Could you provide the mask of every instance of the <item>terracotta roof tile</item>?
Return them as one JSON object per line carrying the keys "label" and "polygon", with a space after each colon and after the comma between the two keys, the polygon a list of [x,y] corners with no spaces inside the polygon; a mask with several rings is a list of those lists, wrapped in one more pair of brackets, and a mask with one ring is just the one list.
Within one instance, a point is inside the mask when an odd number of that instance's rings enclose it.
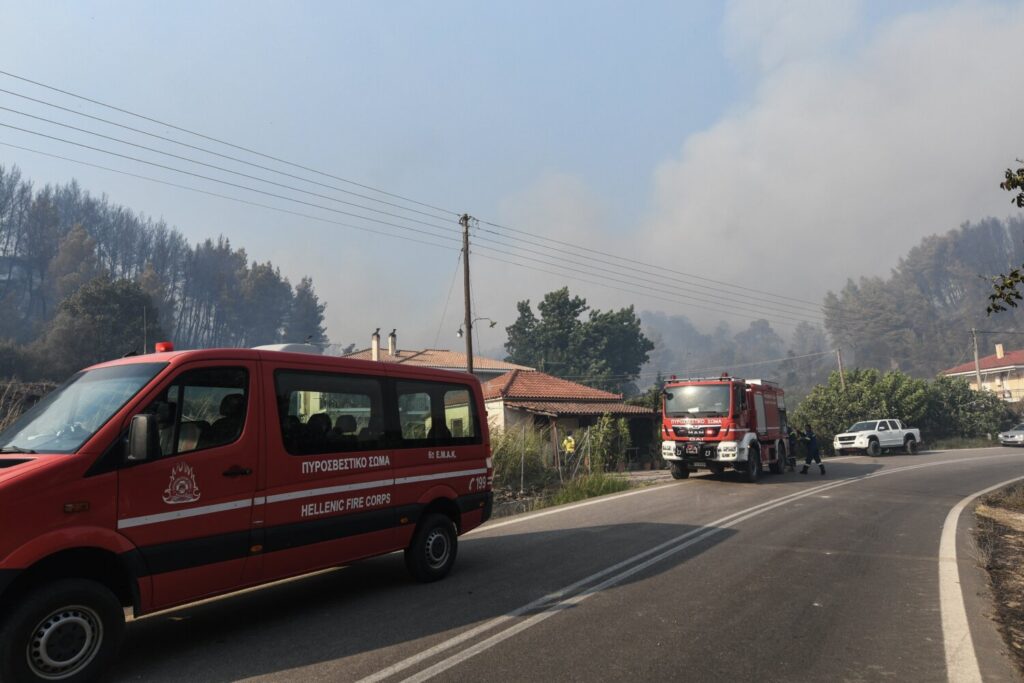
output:
{"label": "terracotta roof tile", "polygon": [[482,386],[485,399],[501,397],[507,399],[564,400],[589,401],[622,401],[622,395],[597,389],[556,377],[537,371],[527,371],[516,370],[486,382]]}
{"label": "terracotta roof tile", "polygon": [[[995,354],[979,359],[979,366],[982,371],[1000,368],[1006,368],[1014,366],[1024,366],[1024,349],[1006,352],[1003,358],[999,359]],[[974,363],[975,362],[971,361],[943,371],[941,373],[946,375],[970,372],[974,373],[975,368]]]}

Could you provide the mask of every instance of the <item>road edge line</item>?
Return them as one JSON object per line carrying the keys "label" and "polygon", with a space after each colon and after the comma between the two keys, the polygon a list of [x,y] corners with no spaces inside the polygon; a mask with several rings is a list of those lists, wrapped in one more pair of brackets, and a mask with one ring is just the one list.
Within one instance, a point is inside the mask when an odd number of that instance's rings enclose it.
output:
{"label": "road edge line", "polygon": [[939,552],[939,581],[940,607],[947,678],[952,683],[980,683],[982,679],[968,621],[960,577],[956,538],[959,520],[963,510],[977,498],[1012,483],[1024,480],[1023,475],[999,483],[969,495],[957,503],[948,513],[941,532]]}

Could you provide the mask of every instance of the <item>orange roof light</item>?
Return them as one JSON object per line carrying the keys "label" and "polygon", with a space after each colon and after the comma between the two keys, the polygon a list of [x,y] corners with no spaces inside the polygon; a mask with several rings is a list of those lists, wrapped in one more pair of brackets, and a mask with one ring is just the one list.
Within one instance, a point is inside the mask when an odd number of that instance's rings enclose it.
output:
{"label": "orange roof light", "polygon": [[167,341],[164,341],[155,343],[155,352],[158,353],[170,352],[174,351],[174,347],[173,342]]}

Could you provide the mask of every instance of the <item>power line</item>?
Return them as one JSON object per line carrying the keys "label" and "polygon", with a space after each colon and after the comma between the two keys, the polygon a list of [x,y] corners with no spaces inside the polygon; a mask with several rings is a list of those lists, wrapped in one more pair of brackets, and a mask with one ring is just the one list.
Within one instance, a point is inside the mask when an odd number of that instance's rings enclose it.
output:
{"label": "power line", "polygon": [[437,237],[446,237],[419,229],[401,225],[305,201],[217,178],[158,163],[54,136],[0,122],[0,126],[90,150],[95,151],[197,178],[280,199],[291,202],[396,228]]}
{"label": "power line", "polygon": [[390,217],[440,229],[454,229],[416,219],[413,219],[383,210],[344,200],[242,172],[237,171],[184,156],[161,150],[75,126],[6,107],[0,105],[0,110],[6,111],[40,121],[140,149],[237,176],[323,199],[343,204]]}
{"label": "power line", "polygon": [[0,69],[0,74],[112,110],[143,120],[182,132],[241,151],[248,153],[341,182],[364,189],[448,214],[457,213],[394,193],[390,192],[292,162],[242,146],[144,115],[90,98],[18,75]]}
{"label": "power line", "polygon": [[[230,201],[253,207],[260,208],[334,225],[438,248],[455,251],[460,251],[459,249],[428,241],[329,219],[323,217],[290,210],[244,199],[134,173],[64,156],[18,145],[11,143],[0,141],[0,145],[40,155],[131,177],[155,183]],[[455,238],[441,237],[458,242]]]}
{"label": "power line", "polygon": [[[338,226],[454,251],[462,251],[457,248],[405,236],[286,209],[155,178],[6,142],[0,142],[5,146],[147,181],[219,198],[258,208],[262,208]],[[485,254],[479,254],[480,257],[531,270],[604,287],[608,289],[655,299],[671,303],[710,311],[730,317],[752,320],[755,316],[696,304],[675,298],[662,297],[647,291],[640,291],[613,286],[605,282],[568,275],[564,272],[553,271]],[[277,198],[281,198],[318,208],[333,210],[329,208],[255,189],[216,179],[211,180]],[[435,234],[407,227],[383,223],[386,225],[457,243],[458,238]],[[793,324],[766,318],[783,327],[793,327]],[[132,160],[135,158],[104,150],[96,150]],[[484,245],[477,248],[508,255]],[[169,167],[139,159],[143,163],[163,168]],[[203,178],[207,177],[186,171],[181,172]],[[96,149],[89,146],[71,142],[73,144],[91,149]],[[53,138],[40,132],[41,137]],[[368,220],[374,220],[367,217],[355,216]],[[543,262],[538,262],[544,265],[553,265]]]}
{"label": "power line", "polygon": [[428,217],[443,220],[452,216],[439,216],[434,213],[427,212],[411,208],[395,203],[321,182],[233,156],[224,154],[205,147],[194,145],[175,139],[67,107],[51,102],[6,89],[0,88],[0,92],[76,115],[174,144],[232,161],[326,188],[357,197]]}
{"label": "power line", "polygon": [[[29,129],[0,122],[0,126],[52,140],[182,174],[310,207],[372,222],[394,228],[445,239],[454,239],[436,233],[334,208],[241,184],[152,161]],[[485,245],[481,247],[506,255],[529,260],[584,274],[591,273],[573,267],[501,251]],[[818,321],[792,315],[786,315],[786,312],[773,310],[772,315],[777,318],[813,323]],[[739,303],[731,303],[733,308],[762,316],[764,312]],[[677,295],[672,301],[676,303],[684,303],[674,291],[652,288],[667,294]],[[680,298],[693,299],[706,303],[718,304],[720,302],[692,296]],[[615,278],[611,279],[622,284],[636,284],[632,281]],[[599,267],[595,269],[616,275],[620,273]],[[510,248],[524,250],[524,248],[511,245],[503,245]],[[428,226],[443,230],[442,226]],[[719,313],[719,309],[708,309]],[[419,224],[421,222],[404,219]]]}
{"label": "power line", "polygon": [[705,281],[759,295],[767,295],[775,298],[784,299],[818,306],[815,302],[782,295],[773,294],[765,290],[750,288],[701,276],[670,269],[656,264],[647,263],[625,257],[617,257],[609,253],[587,247],[566,242],[534,233],[487,221],[480,221],[483,223],[501,229],[528,235],[532,237],[556,243],[590,252],[621,259],[628,262],[671,272],[691,278]]}
{"label": "power line", "polygon": [[[451,215],[458,215],[457,213],[335,176],[274,157],[222,140],[124,109],[1,70],[1,74],[104,107],[234,148],[314,173],[417,204]],[[50,102],[5,89],[0,90],[5,93],[85,117],[163,140],[292,178],[388,205],[401,210],[414,212],[433,218],[440,218],[431,214],[325,184],[211,150],[193,145],[69,108]],[[341,200],[217,166],[123,140],[16,110],[4,108],[11,112],[137,147],[262,182],[342,203],[402,220],[407,220],[435,227],[440,227],[435,224],[418,221],[377,209]],[[760,301],[777,305],[787,305],[782,302],[767,300],[765,296],[805,303],[815,306],[814,302],[779,295],[677,271],[668,271],[681,274],[692,279],[704,280],[729,288],[738,289],[757,294]],[[567,246],[571,248],[614,258],[620,258],[605,252],[490,222],[484,220],[485,224]],[[718,289],[695,283],[670,278],[688,285],[718,292]],[[633,259],[623,259],[635,264],[659,268]],[[509,235],[508,238],[530,243],[526,240]],[[618,263],[603,262],[622,268]],[[483,230],[501,236],[494,230]],[[505,245],[515,249],[514,245]]]}
{"label": "power line", "polygon": [[[443,230],[449,229],[444,226],[413,219],[386,211],[347,201],[334,198],[324,194],[310,191],[245,173],[229,169],[150,147],[68,124],[37,116],[6,107],[0,106],[0,110],[7,111],[30,118],[123,144],[202,166],[289,190],[303,193],[312,196],[380,214],[400,220],[404,220],[415,224]],[[496,241],[489,240],[505,247],[540,255],[548,255],[537,250]],[[777,314],[801,315],[801,313],[765,304],[764,308]],[[625,275],[655,285],[661,285],[662,281],[644,277],[636,278],[634,274],[629,273]],[[624,275],[616,271],[612,271],[597,266],[596,270],[617,275]],[[369,220],[375,220],[364,216],[347,212],[342,214]],[[217,182],[226,182],[207,176],[193,174],[198,177]],[[702,297],[695,300],[709,303],[718,303]],[[178,169],[157,164],[158,166],[179,172],[186,172]],[[9,126],[15,129],[36,134],[36,132],[13,126]],[[751,310],[741,303],[732,303],[746,310]],[[247,186],[233,185],[253,191],[258,191],[253,188]],[[144,163],[153,163],[148,161],[125,156],[129,158]],[[58,138],[50,138],[63,141],[69,144],[80,144]],[[83,145],[88,148],[100,151],[110,152],[89,146]],[[384,224],[394,226],[395,224],[384,222]],[[332,209],[315,205],[326,210]],[[279,198],[286,198],[281,195],[275,195]],[[819,322],[815,319],[806,322]],[[683,290],[688,292],[692,290]]]}

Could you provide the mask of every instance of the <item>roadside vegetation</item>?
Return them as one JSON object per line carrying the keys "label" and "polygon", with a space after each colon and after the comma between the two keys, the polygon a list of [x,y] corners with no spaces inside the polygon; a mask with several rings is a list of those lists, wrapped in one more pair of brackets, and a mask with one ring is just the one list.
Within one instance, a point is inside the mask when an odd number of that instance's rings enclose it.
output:
{"label": "roadside vegetation", "polygon": [[809,424],[818,435],[822,446],[830,453],[833,436],[859,420],[887,418],[901,419],[907,426],[920,428],[924,448],[953,447],[972,447],[976,445],[998,445],[998,441],[988,441],[1001,430],[1009,427],[1020,418],[1009,405],[993,393],[973,391],[963,379],[943,377],[930,381],[914,378],[900,371],[881,372],[873,369],[861,370],[846,372],[844,389],[838,372],[831,373],[827,382],[814,388],[791,415],[790,423],[801,429]]}
{"label": "roadside vegetation", "polygon": [[1005,641],[1020,670],[1024,673],[1024,565],[1019,561],[1024,553],[1024,483],[1016,483],[985,497],[975,509],[976,521],[975,538],[979,561],[988,572],[990,584],[996,606],[996,618]]}
{"label": "roadside vegetation", "polygon": [[629,431],[625,420],[605,415],[592,427],[576,430],[576,453],[568,459],[563,452],[556,458],[550,429],[531,426],[519,426],[505,431],[495,430],[491,436],[494,471],[495,515],[514,514],[552,505],[557,505],[624,490],[631,487],[627,478],[614,474],[625,467],[625,455],[631,444]]}

